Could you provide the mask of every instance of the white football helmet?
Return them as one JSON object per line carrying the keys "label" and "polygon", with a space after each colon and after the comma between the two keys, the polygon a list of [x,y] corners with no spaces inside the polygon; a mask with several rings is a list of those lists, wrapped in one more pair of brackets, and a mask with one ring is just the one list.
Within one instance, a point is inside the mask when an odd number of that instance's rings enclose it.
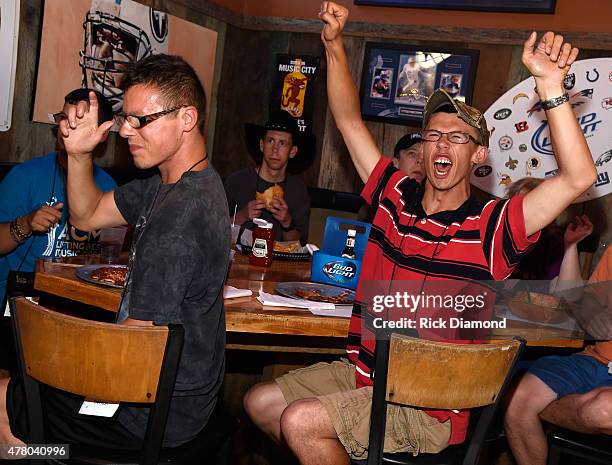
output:
{"label": "white football helmet", "polygon": [[143,58],[153,53],[150,39],[144,31],[138,26],[112,14],[100,11],[88,11],[83,24],[84,30],[84,45],[80,53],[79,63],[82,69],[82,86],[95,89],[108,98],[112,105],[115,113],[119,112],[122,108],[123,96],[122,83],[126,66]]}

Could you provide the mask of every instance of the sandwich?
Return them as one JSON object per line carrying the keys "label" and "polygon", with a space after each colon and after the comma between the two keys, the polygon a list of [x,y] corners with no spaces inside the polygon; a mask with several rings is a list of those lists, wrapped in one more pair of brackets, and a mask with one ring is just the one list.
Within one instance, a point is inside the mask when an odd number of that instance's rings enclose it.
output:
{"label": "sandwich", "polygon": [[267,189],[263,192],[256,192],[256,200],[261,200],[266,202],[266,208],[271,208],[271,202],[275,199],[284,199],[284,190],[280,185],[276,184]]}

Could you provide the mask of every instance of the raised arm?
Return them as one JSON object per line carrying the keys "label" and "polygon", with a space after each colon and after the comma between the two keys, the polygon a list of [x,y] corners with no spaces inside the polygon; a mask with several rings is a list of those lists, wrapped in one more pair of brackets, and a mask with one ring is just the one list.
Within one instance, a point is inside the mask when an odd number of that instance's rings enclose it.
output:
{"label": "raised arm", "polygon": [[366,182],[381,156],[380,152],[361,117],[359,100],[357,91],[351,76],[342,40],[342,32],[348,16],[348,9],[333,2],[323,1],[319,17],[324,23],[321,38],[326,50],[327,64],[327,86],[329,107],[346,144],[356,169],[361,179]]}
{"label": "raised arm", "polygon": [[[527,235],[531,235],[549,224],[569,205],[596,181],[596,170],[588,147],[581,128],[568,101],[546,112],[554,154],[559,168],[557,176],[546,180],[525,196],[523,207]],[[525,43],[522,58],[523,62],[535,79],[537,92],[542,102],[564,96],[563,79],[578,56],[578,49],[563,41],[563,37],[552,32],[545,33],[535,48],[537,35],[534,31]]]}
{"label": "raised arm", "polygon": [[102,193],[95,184],[93,176],[93,160],[92,153],[96,146],[106,138],[113,123],[109,120],[98,127],[98,102],[94,92],[90,92],[89,102],[81,101],[75,106],[70,108],[66,119],[61,122],[59,127],[68,156],[67,192],[70,218],[73,225],[82,230],[87,231],[112,226],[126,224],[125,220],[115,204],[113,191]]}
{"label": "raised arm", "polygon": [[572,289],[572,293],[565,292],[564,297],[575,301],[582,296],[582,284],[583,278],[580,266],[578,247],[578,243],[590,235],[593,230],[593,225],[587,215],[576,216],[575,221],[567,225],[564,235],[564,254],[559,272],[558,279],[552,281],[549,290],[551,293],[565,291]]}

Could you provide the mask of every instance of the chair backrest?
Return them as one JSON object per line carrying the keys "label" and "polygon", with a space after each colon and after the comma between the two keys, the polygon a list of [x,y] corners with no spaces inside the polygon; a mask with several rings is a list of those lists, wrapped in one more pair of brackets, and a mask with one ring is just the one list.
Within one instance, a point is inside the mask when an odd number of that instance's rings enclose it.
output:
{"label": "chair backrest", "polygon": [[152,403],[156,400],[158,384],[163,363],[168,335],[168,327],[149,327],[127,326],[91,321],[59,313],[40,306],[23,298],[15,299],[15,309],[27,375],[38,381],[56,388],[94,400],[109,402],[127,402]]}
{"label": "chair backrest", "polygon": [[138,327],[96,322],[62,314],[33,303],[22,297],[10,299],[16,345],[19,357],[19,368],[24,384],[30,429],[28,443],[44,443],[43,415],[38,382],[96,401],[118,403],[122,402],[151,404],[142,450],[140,463],[148,465],[157,463],[163,439],[183,344],[183,328],[179,325]]}
{"label": "chair backrest", "polygon": [[417,339],[393,333],[390,343],[386,395],[387,401],[416,407],[451,410],[485,406],[494,403],[512,367],[521,346],[520,341],[514,340],[494,342],[486,344],[459,344]]}
{"label": "chair backrest", "polygon": [[463,465],[473,465],[477,463],[482,445],[513,371],[524,346],[524,340],[503,341],[486,344],[459,344],[417,339],[402,335],[385,333],[377,335],[375,358],[375,372],[372,403],[368,458],[367,465],[378,465],[381,461],[383,451],[387,402],[409,405],[413,407],[448,410],[484,407],[473,430],[463,458]]}

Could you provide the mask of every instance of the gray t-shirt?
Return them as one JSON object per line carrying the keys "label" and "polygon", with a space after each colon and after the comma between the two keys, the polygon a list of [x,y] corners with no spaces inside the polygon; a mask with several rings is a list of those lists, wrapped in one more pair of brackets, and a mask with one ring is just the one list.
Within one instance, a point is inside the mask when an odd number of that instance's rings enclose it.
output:
{"label": "gray t-shirt", "polygon": [[[114,195],[119,210],[129,224],[136,224],[130,269],[117,321],[122,321],[128,317],[152,321],[157,325],[180,324],[184,327],[185,339],[164,440],[164,447],[172,447],[192,439],[205,425],[216,402],[216,397],[223,379],[225,342],[225,318],[222,293],[229,263],[230,229],[224,190],[218,173],[211,166],[199,172],[186,172],[176,184],[162,184],[158,175],[142,180],[136,180],[116,189]],[[117,419],[134,434],[143,437],[148,417],[148,408],[121,408]]]}
{"label": "gray t-shirt", "polygon": [[[274,184],[264,180],[258,176],[257,170],[253,167],[247,167],[228,176],[225,182],[225,187],[230,215],[233,215],[235,205],[238,211],[242,210],[251,201],[255,199],[255,193],[264,191]],[[285,181],[280,183],[284,190],[284,198],[296,229],[300,232],[300,239],[302,243],[307,243],[308,237],[310,206],[310,200],[306,186],[300,177],[296,175],[287,174]],[[260,217],[274,224],[275,240],[283,241],[283,233],[280,223],[273,217],[271,213],[264,209]],[[244,224],[247,229],[253,230],[255,226],[251,220]]]}

